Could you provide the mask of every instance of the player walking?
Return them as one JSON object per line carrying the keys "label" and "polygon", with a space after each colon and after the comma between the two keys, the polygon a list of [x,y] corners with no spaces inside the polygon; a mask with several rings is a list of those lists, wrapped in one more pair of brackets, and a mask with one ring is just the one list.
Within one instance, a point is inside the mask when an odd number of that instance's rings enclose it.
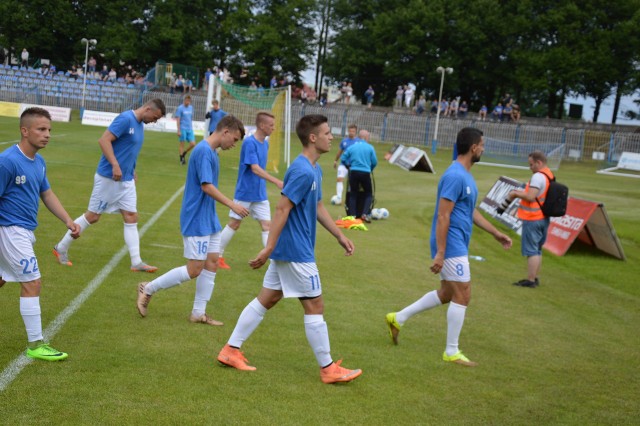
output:
{"label": "player walking", "polygon": [[196,291],[190,321],[194,323],[202,323],[210,325],[224,325],[206,315],[206,306],[212,295],[218,266],[221,227],[216,212],[216,201],[228,206],[241,218],[249,214],[246,208],[232,201],[218,190],[219,162],[217,149],[227,150],[235,146],[236,142],[244,136],[244,126],[235,116],[228,115],[222,118],[214,132],[198,144],[190,157],[180,217],[184,248],[184,257],[188,260],[186,266],[177,267],[148,283],[140,283],[138,289],[137,308],[142,317],[147,316],[147,308],[152,295],[159,291],[176,286],[196,277]]}
{"label": "player walking", "polygon": [[[89,226],[97,222],[102,214],[121,212],[124,222],[124,237],[131,259],[131,270],[137,272],[156,272],[158,267],[148,265],[142,261],[140,254],[140,243],[137,225],[138,219],[135,168],[138,156],[143,144],[144,134],[144,124],[155,122],[166,114],[166,107],[161,99],[153,99],[135,110],[126,111],[117,116],[98,141],[103,154],[100,159],[94,178],[94,184],[87,211],[74,221],[80,226],[80,232],[84,232]],[[68,257],[68,251],[73,241],[72,232],[67,232],[54,248],[53,253],[62,265],[73,266]]]}
{"label": "player walking", "polygon": [[317,162],[321,155],[330,150],[332,135],[326,117],[319,115],[306,115],[297,123],[296,132],[302,143],[302,154],[297,157],[285,174],[282,195],[277,204],[271,231],[265,247],[249,265],[256,270],[271,259],[263,281],[263,286],[257,297],[244,308],[230,338],[217,357],[219,362],[240,370],[256,370],[249,365],[240,348],[262,321],[266,312],[284,298],[299,298],[304,310],[304,325],[307,338],[319,364],[321,380],[325,383],[348,382],[362,374],[360,369],[350,370],[340,366],[341,361],[334,362],[331,356],[328,329],[323,316],[324,306],[321,283],[315,259],[316,220],[331,233],[345,250],[347,256],[353,254],[354,246],[337,227],[322,202],[322,170]]}
{"label": "player walking", "polygon": [[0,288],[7,282],[21,282],[20,310],[26,329],[28,341],[27,357],[51,361],[65,360],[69,354],[56,350],[43,340],[40,300],[41,284],[41,275],[33,247],[35,240],[34,231],[37,226],[37,217],[40,198],[47,209],[66,225],[72,238],[77,238],[80,234],[80,226],[72,220],[50,187],[46,174],[45,160],[38,154],[39,150],[45,148],[49,141],[51,130],[51,119],[49,111],[36,107],[27,109],[21,114],[20,121],[21,138],[18,144],[9,148],[0,154]]}
{"label": "player walking", "polygon": [[[269,112],[259,112],[256,117],[256,130],[254,134],[248,137],[243,141],[240,156],[237,182],[235,192],[234,201],[248,209],[252,217],[260,222],[262,233],[262,245],[266,245],[271,222],[270,205],[267,197],[266,182],[269,181],[282,190],[283,182],[268,173],[266,169],[269,145],[267,137],[271,135],[275,128],[275,117]],[[221,236],[219,268],[230,269],[224,258],[224,251],[241,224],[242,219],[231,209],[229,213],[230,220],[223,230]]]}
{"label": "player walking", "polygon": [[476,210],[477,188],[470,170],[474,163],[479,161],[484,149],[483,133],[478,129],[466,127],[459,131],[456,142],[458,157],[448,168],[439,181],[435,211],[431,232],[431,254],[433,261],[430,271],[440,274],[441,287],[428,293],[417,301],[398,312],[387,313],[386,320],[393,343],[397,345],[400,328],[412,316],[423,311],[448,303],[446,348],[442,360],[468,366],[476,366],[477,363],[470,361],[457,347],[466,312],[471,296],[471,279],[468,258],[468,246],[474,224],[489,233],[507,249],[511,247],[512,241],[508,236],[500,232]]}

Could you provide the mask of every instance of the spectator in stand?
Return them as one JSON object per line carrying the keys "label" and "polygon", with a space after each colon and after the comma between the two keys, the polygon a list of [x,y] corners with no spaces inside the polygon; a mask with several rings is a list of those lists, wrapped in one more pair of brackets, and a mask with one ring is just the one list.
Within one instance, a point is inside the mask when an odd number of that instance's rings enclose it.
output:
{"label": "spectator in stand", "polygon": [[178,77],[176,80],[175,84],[175,88],[176,92],[181,93],[183,93],[185,90],[185,81],[182,75],[178,75]]}
{"label": "spectator in stand", "polygon": [[73,78],[77,80],[78,76],[78,71],[76,65],[73,65],[71,69],[69,71],[69,77]]}
{"label": "spectator in stand", "polygon": [[95,58],[94,57],[90,57],[90,58],[87,65],[87,72],[89,76],[93,77],[93,76],[96,71],[96,65],[97,63]]}
{"label": "spectator in stand", "polygon": [[502,101],[503,106],[510,105],[508,104],[512,103],[512,99],[509,93],[505,93],[505,95],[502,100]]}
{"label": "spectator in stand", "polygon": [[321,107],[327,106],[326,105],[328,101],[328,94],[325,90],[325,92],[322,92],[319,102]]}
{"label": "spectator in stand", "polygon": [[448,113],[449,109],[449,103],[446,99],[442,99],[442,101],[440,107],[441,111],[441,115],[445,116],[446,117]]}
{"label": "spectator in stand", "polygon": [[433,99],[431,103],[431,105],[430,114],[433,115],[437,114],[438,108],[438,101],[437,99]]}
{"label": "spectator in stand", "polygon": [[414,91],[413,87],[409,84],[410,85],[405,85],[404,94],[405,107],[407,108],[411,108],[412,106]]}
{"label": "spectator in stand", "polygon": [[345,104],[349,105],[351,103],[351,99],[353,92],[352,83],[350,82],[348,82],[346,86],[345,95]]}
{"label": "spectator in stand", "polygon": [[462,100],[458,109],[458,116],[461,118],[466,118],[466,116],[468,112],[468,106],[466,101],[464,100]]}
{"label": "spectator in stand", "polygon": [[28,68],[29,53],[26,48],[23,48],[21,55],[21,67]]}
{"label": "spectator in stand", "polygon": [[485,121],[487,116],[488,109],[486,105],[484,104],[483,104],[479,111],[479,117],[481,121]]}
{"label": "spectator in stand", "polygon": [[426,109],[426,101],[425,96],[421,95],[417,103],[416,109],[416,113],[419,115],[421,115]]}
{"label": "spectator in stand", "polygon": [[275,74],[270,81],[270,88],[276,88],[278,85],[277,80]]}
{"label": "spectator in stand", "polygon": [[185,93],[191,93],[193,89],[193,83],[191,79],[187,76],[187,77],[184,83],[184,89]]}
{"label": "spectator in stand", "polygon": [[492,112],[492,117],[494,121],[502,121],[502,115],[503,107],[501,102],[499,102],[494,108]]}
{"label": "spectator in stand", "polygon": [[177,78],[175,73],[172,73],[170,76],[168,84],[169,84],[170,89],[170,93],[173,94],[176,90],[176,78]]}
{"label": "spectator in stand", "polygon": [[521,115],[521,113],[519,105],[515,104],[513,104],[513,108],[511,114],[511,120],[516,123],[518,123],[520,119]]}
{"label": "spectator in stand", "polygon": [[371,85],[369,85],[368,89],[365,91],[364,96],[366,100],[368,108],[371,108],[372,106],[373,100],[375,93]]}
{"label": "spectator in stand", "polygon": [[503,108],[502,114],[502,118],[503,120],[508,122],[511,121],[511,115],[513,110],[511,102],[507,103],[509,104],[505,104],[505,106]]}
{"label": "spectator in stand", "polygon": [[262,84],[263,83],[259,83],[257,89],[258,96],[261,97],[265,95],[265,90]]}
{"label": "spectator in stand", "polygon": [[115,68],[112,67],[110,71],[109,72],[107,80],[110,82],[115,83],[117,79],[117,74]]}
{"label": "spectator in stand", "polygon": [[401,107],[402,105],[403,98],[404,92],[403,88],[400,84],[396,92],[395,105],[397,107]]}
{"label": "spectator in stand", "polygon": [[450,103],[449,108],[449,116],[453,118],[457,118],[458,110],[458,103],[456,98],[453,98]]}
{"label": "spectator in stand", "polygon": [[103,65],[102,69],[99,74],[100,80],[101,80],[106,82],[108,80],[109,72],[107,65]]}

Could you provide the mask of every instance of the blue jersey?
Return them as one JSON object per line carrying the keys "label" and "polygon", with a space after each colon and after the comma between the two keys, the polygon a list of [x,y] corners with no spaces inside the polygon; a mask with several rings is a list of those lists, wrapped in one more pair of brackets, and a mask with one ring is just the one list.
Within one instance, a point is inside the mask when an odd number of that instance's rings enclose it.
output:
{"label": "blue jersey", "polygon": [[267,160],[269,145],[267,140],[261,142],[252,135],[245,138],[242,144],[240,156],[237,183],[234,198],[241,201],[252,202],[267,201],[266,180],[256,175],[251,169],[251,164],[258,164],[262,169],[266,169]]}
{"label": "blue jersey", "polygon": [[[350,146],[360,140],[359,138],[352,138],[354,139],[348,138],[346,138],[342,140],[339,146],[340,150],[344,152]],[[340,162],[343,164],[345,164],[341,162],[343,161]]]}
{"label": "blue jersey", "polygon": [[44,159],[38,153],[33,160],[23,154],[17,144],[0,153],[0,226],[18,226],[33,231],[37,226],[37,217],[39,206],[40,194],[48,190],[50,186],[46,176],[46,167]]}
{"label": "blue jersey", "polygon": [[217,125],[222,118],[228,114],[224,110],[218,109],[217,111],[213,110],[212,109],[209,113],[210,117],[209,126],[208,131],[209,129],[209,134],[215,131]]}
{"label": "blue jersey", "polygon": [[317,205],[322,197],[322,170],[317,163],[314,167],[306,157],[299,155],[286,172],[284,178],[284,186],[282,192],[294,205],[290,212],[286,223],[271,255],[271,259],[292,262],[315,262],[315,256],[314,252],[315,246],[317,215]]}
{"label": "blue jersey", "polygon": [[[142,147],[144,136],[144,125],[142,121],[138,121],[132,109],[118,115],[107,129],[110,132],[116,137],[112,144],[113,150],[122,172],[122,181],[129,181],[133,180],[137,158]],[[97,169],[97,174],[104,177],[109,178],[113,178],[113,172],[112,167],[103,154],[100,159]]]}
{"label": "blue jersey", "polygon": [[213,184],[217,189],[219,172],[219,158],[217,152],[211,148],[207,141],[203,140],[193,149],[189,162],[180,216],[181,232],[182,236],[207,236],[221,231],[221,226],[216,211],[214,199],[202,190],[201,185],[205,183]]}
{"label": "blue jersey", "polygon": [[377,165],[377,157],[373,146],[362,140],[360,140],[347,148],[341,157],[341,162],[352,170],[370,173]]}
{"label": "blue jersey", "polygon": [[183,104],[178,107],[174,116],[177,118],[180,118],[180,130],[189,130],[189,131],[193,130],[192,125],[193,107],[192,105],[186,106]]}
{"label": "blue jersey", "polygon": [[448,233],[445,254],[445,259],[460,256],[466,256],[472,232],[473,218],[478,192],[474,178],[460,162],[454,161],[447,169],[441,178],[438,185],[436,207],[431,232],[431,257],[435,257],[437,251],[436,234],[436,226],[439,204],[441,197],[455,203],[450,219],[450,225]]}

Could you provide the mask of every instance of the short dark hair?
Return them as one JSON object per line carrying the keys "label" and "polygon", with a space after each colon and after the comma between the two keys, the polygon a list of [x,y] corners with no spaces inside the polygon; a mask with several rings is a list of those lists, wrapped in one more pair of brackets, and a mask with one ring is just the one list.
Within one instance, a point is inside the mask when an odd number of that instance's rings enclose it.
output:
{"label": "short dark hair", "polygon": [[24,110],[20,117],[20,127],[25,127],[27,122],[34,117],[42,117],[46,118],[51,121],[51,117],[50,113],[46,109],[39,107],[31,107]]}
{"label": "short dark hair", "polygon": [[232,115],[225,115],[216,126],[216,132],[222,131],[226,128],[232,131],[240,131],[240,140],[244,139],[245,133],[244,125],[239,119]]}
{"label": "short dark hair", "polygon": [[302,117],[298,122],[296,126],[296,133],[301,142],[304,147],[308,146],[309,142],[309,138],[311,134],[315,132],[321,124],[329,122],[326,116],[318,114],[310,114]]}
{"label": "short dark hair", "polygon": [[481,140],[483,135],[482,131],[476,128],[470,127],[465,127],[458,132],[456,140],[456,146],[458,155],[463,155],[468,153],[471,149],[472,145],[479,144]]}
{"label": "short dark hair", "polygon": [[166,115],[166,107],[164,103],[161,99],[158,98],[148,101],[145,105],[158,110],[162,113],[162,117]]}
{"label": "short dark hair", "polygon": [[529,156],[532,160],[536,161],[540,161],[544,164],[548,163],[547,162],[547,158],[544,152],[537,150],[530,153]]}

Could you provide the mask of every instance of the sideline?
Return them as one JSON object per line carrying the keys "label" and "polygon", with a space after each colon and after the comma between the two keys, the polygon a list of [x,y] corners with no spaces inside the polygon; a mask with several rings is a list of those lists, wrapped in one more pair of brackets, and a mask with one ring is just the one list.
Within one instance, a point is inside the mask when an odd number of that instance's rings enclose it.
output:
{"label": "sideline", "polygon": [[[99,287],[127,253],[129,252],[126,245],[121,248],[103,268],[89,283],[84,289],[47,327],[43,332],[46,341],[50,341],[58,332],[63,327],[66,322]],[[23,353],[15,358],[0,374],[0,392],[4,391],[25,367],[34,361]],[[144,225],[139,231],[140,239],[146,232],[161,216],[184,190],[184,184],[170,198]]]}

